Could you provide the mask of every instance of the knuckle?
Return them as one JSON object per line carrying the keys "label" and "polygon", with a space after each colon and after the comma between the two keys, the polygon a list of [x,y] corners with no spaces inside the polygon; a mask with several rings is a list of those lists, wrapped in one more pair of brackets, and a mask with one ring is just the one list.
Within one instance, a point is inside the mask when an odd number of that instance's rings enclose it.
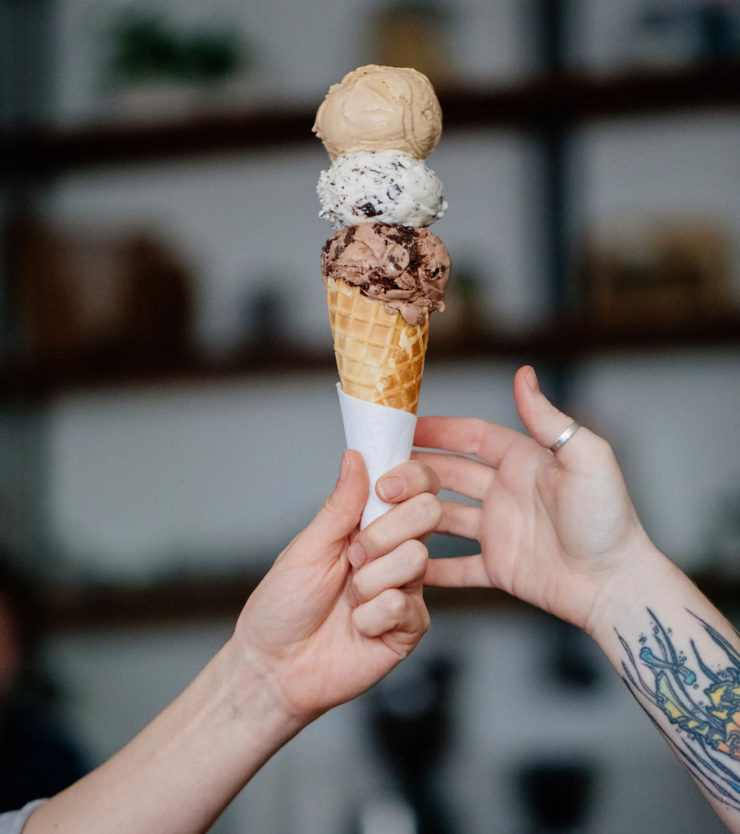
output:
{"label": "knuckle", "polygon": [[387,614],[392,618],[396,620],[400,619],[404,613],[406,605],[406,596],[400,589],[390,589],[383,595],[383,606]]}
{"label": "knuckle", "polygon": [[414,460],[410,460],[408,465],[412,467],[418,482],[422,484],[432,486],[436,484],[439,479],[435,470],[426,463],[419,460]]}
{"label": "knuckle", "polygon": [[441,503],[436,496],[428,492],[419,494],[414,500],[417,516],[420,522],[427,528],[432,528],[436,527],[441,519],[442,511]]}
{"label": "knuckle", "polygon": [[404,560],[415,578],[425,572],[428,559],[428,551],[425,545],[418,540],[413,539],[405,543]]}
{"label": "knuckle", "polygon": [[601,461],[607,461],[615,457],[611,444],[604,438],[598,435],[591,433],[592,443],[592,454]]}
{"label": "knuckle", "polygon": [[323,506],[324,511],[331,516],[342,517],[346,516],[346,508],[343,503],[337,496],[335,491],[328,495]]}
{"label": "knuckle", "polygon": [[426,606],[422,606],[421,610],[419,628],[419,633],[423,635],[428,631],[431,625],[431,617],[429,612]]}
{"label": "knuckle", "polygon": [[487,432],[489,425],[486,421],[481,418],[472,418],[469,423],[469,429],[471,437],[471,452],[477,456],[480,451],[480,449]]}
{"label": "knuckle", "polygon": [[429,630],[431,623],[431,618],[427,608],[422,602],[418,605],[415,605],[411,614],[408,619],[407,628],[409,634],[413,635],[416,642]]}
{"label": "knuckle", "polygon": [[441,490],[441,482],[438,473],[430,466],[424,463],[418,462],[417,465],[420,471],[420,480],[426,487],[425,491],[435,495]]}

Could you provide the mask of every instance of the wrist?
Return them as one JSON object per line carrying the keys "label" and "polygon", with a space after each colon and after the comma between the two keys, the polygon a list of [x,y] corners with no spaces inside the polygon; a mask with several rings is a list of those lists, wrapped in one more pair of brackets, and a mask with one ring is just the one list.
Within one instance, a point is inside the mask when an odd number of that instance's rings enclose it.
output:
{"label": "wrist", "polygon": [[680,572],[666,556],[657,548],[644,532],[624,549],[617,566],[600,584],[584,629],[601,647],[613,637],[615,627],[638,613],[642,613],[651,603],[649,591],[664,588],[673,574]]}
{"label": "wrist", "polygon": [[250,723],[256,718],[275,730],[280,729],[290,738],[310,723],[311,719],[297,713],[281,689],[274,670],[240,641],[233,638],[228,641],[219,654],[223,656],[224,669],[235,715],[246,718]]}
{"label": "wrist", "polygon": [[293,711],[268,667],[232,638],[223,648],[215,659],[220,665],[219,673],[224,685],[230,709],[241,729],[266,748],[273,748],[270,754],[288,741],[310,722]]}

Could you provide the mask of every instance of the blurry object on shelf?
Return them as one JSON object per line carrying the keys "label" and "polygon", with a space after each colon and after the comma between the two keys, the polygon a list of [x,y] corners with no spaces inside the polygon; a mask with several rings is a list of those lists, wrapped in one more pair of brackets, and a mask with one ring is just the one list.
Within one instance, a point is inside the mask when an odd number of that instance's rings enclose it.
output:
{"label": "blurry object on shelf", "polygon": [[725,314],[730,303],[731,247],[727,235],[721,227],[710,222],[683,220],[648,221],[635,217],[630,221],[609,223],[591,235],[580,268],[582,312],[591,324],[615,328],[657,328],[711,321]]}
{"label": "blurry object on shelf", "polygon": [[389,791],[371,799],[361,808],[359,818],[351,829],[351,834],[418,834],[419,830],[413,810],[408,803],[402,796]]}
{"label": "blurry object on shelf", "polygon": [[252,45],[232,27],[203,24],[184,29],[167,20],[162,14],[132,7],[120,10],[108,33],[110,50],[106,70],[106,81],[113,93],[112,104],[117,116],[143,117],[187,113],[232,104],[246,86],[256,53]]}
{"label": "blurry object on shelf", "polygon": [[279,276],[269,274],[249,281],[253,288],[247,299],[244,312],[243,333],[238,350],[239,357],[250,359],[258,359],[265,362],[287,356],[295,355],[296,345],[291,343],[287,321],[286,300],[280,290]]}
{"label": "blurry object on shelf", "polygon": [[740,55],[740,0],[651,0],[641,8],[629,28],[628,59],[631,63],[650,67],[681,65],[696,61],[725,59]]}
{"label": "blurry object on shelf", "polygon": [[410,67],[424,73],[437,89],[449,86],[456,81],[455,67],[448,41],[448,31],[452,15],[446,6],[433,0],[398,0],[385,4],[373,13],[369,30],[369,41],[366,46],[369,62],[387,66]]}
{"label": "blurry object on shelf", "polygon": [[25,224],[13,232],[12,245],[14,315],[19,337],[18,359],[48,369],[93,366],[100,369],[134,363],[167,361],[182,357],[190,350],[193,310],[192,283],[190,273],[175,253],[151,232],[100,232],[60,230],[37,224]]}
{"label": "blurry object on shelf", "polygon": [[[703,561],[703,569],[716,576],[735,581],[740,580],[740,486],[736,485],[727,492],[719,496],[717,503],[710,517],[703,540],[706,544],[706,552]],[[736,603],[740,604],[739,598]]]}
{"label": "blurry object on shelf", "polygon": [[430,328],[431,337],[436,344],[448,344],[463,343],[473,340],[485,330],[491,330],[487,325],[486,305],[483,296],[483,281],[480,271],[473,263],[463,262],[459,264],[455,261],[452,265],[445,293],[445,311],[432,314]]}
{"label": "blurry object on shelf", "polygon": [[453,834],[457,829],[454,811],[440,784],[439,772],[444,762],[449,744],[452,715],[451,696],[456,670],[452,662],[442,657],[432,657],[421,661],[411,659],[373,689],[368,697],[370,730],[383,762],[388,764],[394,787],[398,792],[391,807],[387,792],[368,799],[364,807],[358,810],[356,834],[381,830],[361,827],[362,821],[373,819],[379,808],[394,812],[395,832],[405,834],[412,818],[415,824],[410,830],[416,834]]}
{"label": "blurry object on shelf", "polygon": [[577,834],[591,830],[587,820],[592,811],[594,790],[597,779],[596,767],[588,760],[554,758],[546,760],[529,762],[522,765],[516,774],[516,783],[524,818],[528,823],[516,829],[523,834]]}
{"label": "blurry object on shelf", "polygon": [[740,56],[740,0],[701,0],[697,5],[697,22],[700,33],[698,59],[724,59]]}
{"label": "blurry object on shelf", "polygon": [[551,647],[547,658],[548,670],[554,682],[563,687],[584,692],[594,689],[601,681],[601,669],[594,656],[591,640],[583,631],[560,619],[554,619],[549,623],[548,636]]}

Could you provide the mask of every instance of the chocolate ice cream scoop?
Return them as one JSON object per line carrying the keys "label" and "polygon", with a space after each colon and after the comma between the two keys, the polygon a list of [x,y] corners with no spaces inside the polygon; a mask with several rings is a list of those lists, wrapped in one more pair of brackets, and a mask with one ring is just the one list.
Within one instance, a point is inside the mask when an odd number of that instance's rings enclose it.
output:
{"label": "chocolate ice cream scoop", "polygon": [[322,274],[358,287],[365,296],[383,301],[387,313],[400,312],[406,322],[413,325],[419,324],[427,313],[445,308],[444,295],[450,269],[449,255],[442,241],[427,229],[379,223],[366,223],[338,230],[323,246],[321,260]]}

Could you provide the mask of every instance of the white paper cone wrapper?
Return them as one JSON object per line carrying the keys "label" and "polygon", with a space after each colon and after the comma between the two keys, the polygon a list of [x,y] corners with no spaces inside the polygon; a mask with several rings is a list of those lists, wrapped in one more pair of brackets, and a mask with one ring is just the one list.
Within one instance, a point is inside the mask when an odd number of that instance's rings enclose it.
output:
{"label": "white paper cone wrapper", "polygon": [[379,477],[395,466],[409,459],[412,447],[417,418],[412,413],[364,401],[344,394],[338,382],[337,388],[345,434],[347,448],[359,451],[365,460],[370,482],[370,496],[361,520],[361,528],[365,527],[393,506],[380,500],[375,493],[375,485]]}

